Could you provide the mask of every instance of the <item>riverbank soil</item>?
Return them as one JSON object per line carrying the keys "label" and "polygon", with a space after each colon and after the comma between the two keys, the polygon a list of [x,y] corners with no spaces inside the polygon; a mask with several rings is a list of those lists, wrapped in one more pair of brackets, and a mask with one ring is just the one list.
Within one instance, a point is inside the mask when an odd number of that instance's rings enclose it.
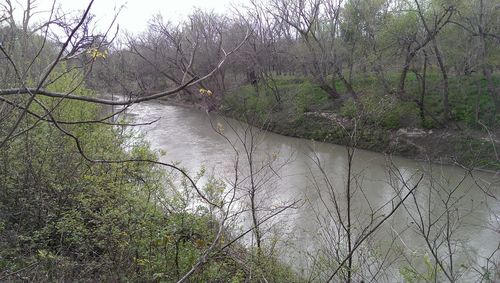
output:
{"label": "riverbank soil", "polygon": [[[500,142],[496,135],[491,137],[477,130],[435,129],[409,128],[387,129],[372,127],[360,128],[356,147],[363,149],[406,157],[418,160],[422,160],[445,164],[453,164],[485,169],[500,169],[495,151],[500,147]],[[352,130],[349,126],[350,122],[329,113],[309,112],[302,118],[295,120],[282,120],[270,122],[269,130],[285,135],[344,145],[346,141],[345,129]]]}

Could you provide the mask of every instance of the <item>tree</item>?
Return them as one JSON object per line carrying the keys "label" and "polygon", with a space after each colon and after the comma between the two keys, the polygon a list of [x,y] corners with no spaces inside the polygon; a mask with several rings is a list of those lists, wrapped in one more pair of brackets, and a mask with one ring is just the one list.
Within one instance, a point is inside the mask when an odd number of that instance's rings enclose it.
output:
{"label": "tree", "polygon": [[[333,179],[326,171],[319,156],[315,154],[310,158],[320,172],[318,176],[312,175],[312,184],[316,189],[318,195],[320,207],[313,207],[319,227],[319,240],[322,244],[319,254],[315,260],[326,261],[323,268],[320,268],[318,276],[319,280],[331,282],[335,280],[350,282],[371,278],[376,279],[388,266],[384,259],[379,263],[369,263],[367,267],[362,265],[376,247],[369,244],[372,237],[383,229],[382,225],[391,218],[393,214],[404,206],[406,201],[417,190],[423,177],[416,174],[402,180],[402,185],[395,189],[395,194],[387,201],[377,207],[366,198],[361,179],[362,175],[355,172],[353,167],[357,138],[357,128],[355,123],[353,130],[345,130],[344,136],[348,141],[346,148],[346,165],[342,189],[337,188]],[[354,201],[363,203],[359,207],[354,207]],[[391,248],[383,254],[391,254]]]}
{"label": "tree", "polygon": [[[495,56],[496,52],[490,52],[490,50],[499,50],[495,47],[500,39],[498,27],[499,9],[495,1],[489,1],[480,0],[463,3],[462,2],[459,21],[453,21],[453,24],[460,26],[462,28],[477,40],[477,64],[487,82],[487,90],[494,102],[495,108],[493,118],[500,110],[500,96],[494,86],[492,77],[493,67],[490,63],[490,56]],[[478,101],[481,94],[481,90],[478,93]],[[479,114],[476,115],[476,120],[479,120]],[[478,108],[475,113],[480,113]],[[478,103],[476,107],[479,108]]]}
{"label": "tree", "polygon": [[[301,39],[307,56],[305,65],[307,69],[313,77],[317,84],[333,98],[335,99],[340,97],[340,93],[336,90],[335,79],[337,76],[346,87],[350,95],[356,98],[356,94],[349,83],[343,76],[340,64],[337,57],[337,47],[336,39],[340,21],[339,17],[342,1],[306,1],[301,0],[292,2],[280,1],[271,1],[268,13],[272,14],[285,24],[291,26],[297,34],[297,37]],[[334,76],[331,81],[327,78],[333,72]]]}
{"label": "tree", "polygon": [[[93,1],[89,2],[83,13],[73,22],[67,19],[52,23],[53,8],[47,21],[43,25],[41,36],[33,34],[27,19],[32,11],[34,1],[28,1],[22,37],[11,36],[7,47],[0,45],[3,75],[7,83],[0,86],[0,99],[2,103],[0,113],[2,128],[0,137],[1,165],[0,175],[3,180],[0,191],[3,197],[0,206],[1,223],[0,236],[7,241],[1,257],[11,259],[13,254],[27,253],[18,259],[1,263],[0,280],[12,278],[23,273],[35,280],[57,280],[66,276],[102,280],[115,280],[120,276],[150,280],[157,264],[169,266],[170,233],[177,237],[174,247],[178,256],[180,250],[196,254],[202,249],[193,242],[197,237],[170,229],[163,230],[162,226],[181,218],[199,221],[204,235],[221,251],[232,245],[221,246],[220,240],[226,228],[223,224],[202,228],[208,223],[206,213],[176,210],[174,197],[174,207],[160,207],[160,202],[165,199],[160,190],[158,166],[171,169],[179,174],[185,187],[210,208],[220,208],[222,214],[226,207],[216,203],[218,187],[216,182],[203,189],[198,186],[195,178],[191,178],[186,171],[175,165],[161,162],[143,146],[128,147],[125,143],[126,139],[115,127],[134,126],[132,123],[109,121],[124,109],[103,116],[103,105],[117,105],[127,107],[133,104],[171,95],[211,77],[223,64],[225,59],[236,50],[220,51],[223,58],[213,69],[199,77],[192,76],[170,90],[132,95],[116,100],[98,96],[82,85],[94,63],[109,56],[101,48],[108,43],[105,35],[89,35],[90,13]],[[66,37],[62,42],[48,37],[50,28],[61,28]],[[8,27],[0,26],[3,32],[14,34],[18,32],[13,19]],[[180,280],[181,261],[177,255],[174,260],[176,264],[175,272]],[[76,272],[76,261],[83,262],[84,267],[81,272]],[[170,278],[170,269],[154,276]],[[158,244],[165,249],[164,259],[156,250]],[[12,5],[8,2],[6,13],[12,19]],[[23,54],[13,53],[18,45],[22,46]],[[123,274],[112,274],[111,270],[124,270]],[[44,267],[39,273],[32,269],[38,266]],[[189,74],[189,67],[183,69],[185,77]],[[44,71],[41,76],[36,71],[40,69]],[[18,203],[25,197],[26,203]],[[30,47],[36,52],[28,52]],[[66,264],[67,268],[57,268]]]}

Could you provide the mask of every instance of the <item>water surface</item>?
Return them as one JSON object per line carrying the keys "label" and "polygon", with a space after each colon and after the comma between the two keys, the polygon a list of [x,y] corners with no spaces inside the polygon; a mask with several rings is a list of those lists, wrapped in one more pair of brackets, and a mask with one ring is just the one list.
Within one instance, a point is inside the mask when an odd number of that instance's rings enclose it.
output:
{"label": "water surface", "polygon": [[[432,217],[438,217],[443,211],[441,199],[446,199],[446,192],[457,186],[457,190],[451,198],[459,202],[456,220],[461,224],[457,231],[457,246],[468,245],[474,253],[487,256],[498,247],[500,239],[498,229],[500,206],[494,196],[498,198],[499,176],[490,173],[474,172],[462,181],[465,171],[460,167],[434,165],[430,174],[428,164],[398,157],[391,158],[379,153],[357,149],[354,160],[354,172],[356,176],[355,196],[352,205],[354,226],[363,227],[370,219],[371,211],[394,198],[395,192],[390,179],[389,169],[392,165],[405,177],[414,181],[425,171],[425,176],[417,190],[418,203],[430,210]],[[277,233],[287,243],[281,245],[280,257],[298,269],[310,269],[311,261],[305,253],[310,252],[314,257],[318,249],[325,251],[324,226],[328,219],[328,211],[333,205],[328,201],[329,191],[320,170],[312,161],[315,157],[319,158],[326,174],[340,199],[341,209],[345,209],[345,186],[347,162],[346,147],[283,136],[268,132],[258,134],[259,147],[255,154],[256,164],[277,156],[275,164],[286,163],[276,174],[271,174],[273,180],[261,192],[261,205],[268,207],[296,200],[303,200],[303,206],[279,217],[281,232]],[[160,158],[166,162],[178,162],[194,174],[203,166],[217,177],[231,179],[234,172],[235,151],[212,127],[222,127],[229,140],[238,141],[232,127],[239,131],[247,126],[239,122],[195,109],[148,101],[134,106],[127,113],[137,122],[146,122],[161,118],[155,124],[138,127],[154,149],[161,149],[167,153]],[[396,245],[411,251],[417,262],[422,261],[419,257],[428,256],[424,242],[415,232],[413,221],[408,212],[415,213],[415,206],[408,200],[408,206],[400,208],[373,238],[373,244],[385,247]],[[466,253],[457,252],[456,261],[466,261]],[[380,217],[391,210],[389,205],[376,214]],[[392,276],[398,277],[396,267]],[[434,190],[428,190],[432,182]],[[237,150],[243,150],[240,143]],[[436,179],[430,180],[431,174]]]}

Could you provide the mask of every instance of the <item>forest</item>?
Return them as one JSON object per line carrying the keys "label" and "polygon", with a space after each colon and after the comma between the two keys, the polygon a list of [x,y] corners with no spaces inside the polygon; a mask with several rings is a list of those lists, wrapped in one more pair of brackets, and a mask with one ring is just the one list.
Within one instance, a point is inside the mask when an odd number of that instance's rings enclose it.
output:
{"label": "forest", "polygon": [[[246,0],[223,13],[195,9],[180,23],[154,14],[143,31],[134,35],[119,28],[120,8],[107,25],[95,18],[93,0],[86,0],[83,9],[65,10],[54,0],[49,10],[41,8],[39,0],[0,0],[0,282],[447,282],[497,282],[500,278],[500,122],[500,2],[496,0]],[[176,128],[168,129],[159,118],[142,121],[137,117],[169,104],[183,110]],[[298,138],[307,146],[307,153],[285,153],[280,138],[271,133]],[[192,127],[195,118],[205,123],[197,144],[174,135]],[[159,148],[151,133],[167,129],[175,142]],[[203,142],[207,152],[191,157],[189,149],[180,152],[177,142],[194,148]],[[172,158],[172,153],[199,161],[200,166]],[[291,173],[298,159],[307,161],[307,168]],[[294,229],[296,214],[310,217],[300,222],[301,232]],[[299,193],[282,198],[288,186]],[[378,168],[369,168],[376,155]]]}

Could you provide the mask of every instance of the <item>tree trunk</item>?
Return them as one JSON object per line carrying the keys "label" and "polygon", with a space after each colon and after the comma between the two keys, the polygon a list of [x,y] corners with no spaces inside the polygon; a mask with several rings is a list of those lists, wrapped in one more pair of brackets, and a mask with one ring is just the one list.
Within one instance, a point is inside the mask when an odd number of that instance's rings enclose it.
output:
{"label": "tree trunk", "polygon": [[325,82],[319,84],[319,87],[327,93],[332,99],[336,99],[340,98],[340,94],[332,87]]}
{"label": "tree trunk", "polygon": [[481,82],[480,78],[476,83],[477,83],[477,92],[475,104],[475,119],[476,123],[479,123],[480,117],[480,101],[482,89]]}
{"label": "tree trunk", "polygon": [[416,76],[417,74],[417,79],[420,81],[421,85],[420,93],[420,97],[418,102],[420,115],[422,126],[426,125],[425,124],[425,105],[426,85],[426,79],[427,69],[428,57],[426,52],[424,50],[424,63],[422,73],[421,77],[420,75],[415,72]]}
{"label": "tree trunk", "polygon": [[411,53],[408,53],[405,59],[405,63],[401,72],[399,80],[399,84],[397,94],[399,99],[402,101],[405,95],[405,83],[408,71],[409,71],[411,61],[415,55],[415,53],[413,52],[409,52]]}
{"label": "tree trunk", "polygon": [[492,78],[492,71],[489,64],[487,62],[486,36],[484,29],[483,20],[483,1],[481,0],[480,3],[480,16],[478,28],[479,33],[480,45],[480,51],[481,65],[482,73],[485,78],[487,82],[487,90],[489,94],[494,102],[495,107],[493,117],[495,119],[500,110],[500,99],[499,94],[495,91]]}
{"label": "tree trunk", "polygon": [[337,74],[343,83],[347,90],[347,91],[352,98],[357,102],[358,101],[358,97],[356,93],[353,88],[351,83],[345,79],[345,78],[342,74],[340,70],[341,69],[337,69]]}
{"label": "tree trunk", "polygon": [[444,64],[441,53],[438,47],[437,43],[435,39],[433,39],[432,42],[434,50],[443,79],[443,112],[444,110],[443,117],[443,121],[445,124],[449,121],[450,115],[449,94],[449,83],[447,71]]}

